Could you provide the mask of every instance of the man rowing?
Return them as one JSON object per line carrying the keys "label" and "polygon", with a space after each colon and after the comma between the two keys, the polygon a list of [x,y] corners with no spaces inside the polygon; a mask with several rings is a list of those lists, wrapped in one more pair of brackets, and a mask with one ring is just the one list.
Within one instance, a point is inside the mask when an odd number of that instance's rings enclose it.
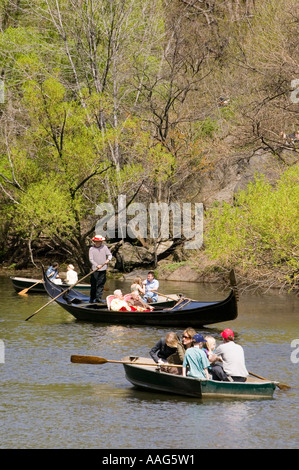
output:
{"label": "man rowing", "polygon": [[145,294],[143,298],[144,301],[150,303],[159,301],[158,300],[158,295],[156,292],[159,288],[159,282],[155,277],[154,271],[149,271],[147,277],[147,281],[146,279],[143,283],[145,286]]}

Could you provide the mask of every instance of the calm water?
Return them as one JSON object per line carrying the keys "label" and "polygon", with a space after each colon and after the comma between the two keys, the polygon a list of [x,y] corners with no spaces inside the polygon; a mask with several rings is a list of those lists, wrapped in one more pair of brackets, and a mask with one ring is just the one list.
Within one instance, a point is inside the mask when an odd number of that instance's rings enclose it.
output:
{"label": "calm water", "polygon": [[[247,367],[250,371],[292,386],[287,392],[276,389],[273,399],[255,400],[214,399],[202,400],[137,391],[125,378],[123,366],[119,364],[91,365],[72,364],[69,357],[73,354],[90,354],[118,360],[128,354],[147,356],[152,345],[169,330],[162,328],[114,326],[78,322],[55,303],[51,304],[26,323],[26,318],[49,300],[46,294],[32,294],[25,297],[16,294],[9,278],[0,277],[0,337],[5,347],[5,362],[0,364],[1,390],[0,409],[1,449],[93,449],[188,449],[225,448],[297,448],[299,439],[298,398],[298,365],[291,362],[292,340],[299,338],[298,323],[298,298],[277,294],[273,295],[240,297],[238,318],[228,324],[219,324],[201,331],[206,334],[210,332],[219,342],[222,329],[229,326],[236,332],[237,340],[245,350]],[[182,292],[192,298],[221,299],[227,294],[215,291],[215,286],[204,286],[193,283],[165,282],[160,283],[160,291],[170,293]],[[130,283],[108,281],[109,294],[118,286],[125,290]]]}

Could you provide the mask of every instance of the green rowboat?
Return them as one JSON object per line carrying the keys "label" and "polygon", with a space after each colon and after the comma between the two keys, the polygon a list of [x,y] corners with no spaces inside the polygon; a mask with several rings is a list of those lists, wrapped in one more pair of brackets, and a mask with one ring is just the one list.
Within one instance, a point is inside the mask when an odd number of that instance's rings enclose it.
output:
{"label": "green rowboat", "polygon": [[[138,362],[151,362],[150,358],[135,358],[135,363],[130,364],[126,363],[123,364],[127,380],[132,383],[135,387],[151,391],[201,398],[241,398],[245,399],[268,398],[272,398],[276,386],[275,382],[248,377],[246,382],[223,382],[211,380],[202,380],[190,377],[185,377],[164,372],[160,367],[139,365]],[[125,358],[126,361],[134,360],[133,358]]]}

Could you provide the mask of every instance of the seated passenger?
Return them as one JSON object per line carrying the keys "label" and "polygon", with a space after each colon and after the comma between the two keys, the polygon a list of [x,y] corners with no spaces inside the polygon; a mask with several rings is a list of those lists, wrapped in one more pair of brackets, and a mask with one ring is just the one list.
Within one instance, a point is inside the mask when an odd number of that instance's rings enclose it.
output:
{"label": "seated passenger", "polygon": [[222,362],[222,360],[221,356],[217,356],[215,353],[216,345],[216,341],[214,337],[210,336],[207,336],[203,339],[205,339],[205,345],[203,349],[205,352],[210,362],[210,363],[214,363],[218,361],[221,362]]}
{"label": "seated passenger", "polygon": [[[187,327],[184,331],[182,335],[182,340],[179,340],[177,346],[177,351],[173,354],[167,358],[168,364],[175,364],[179,365],[183,364],[183,362],[186,350],[193,346],[193,341],[192,339],[196,332],[192,327]],[[182,375],[182,368],[178,367],[168,367],[167,372],[178,375]]]}
{"label": "seated passenger", "polygon": [[149,353],[152,358],[156,363],[161,364],[167,363],[167,358],[176,352],[178,343],[178,336],[173,332],[169,332],[166,336],[161,338],[152,348]]}
{"label": "seated passenger", "polygon": [[220,381],[228,381],[245,382],[248,375],[245,363],[244,351],[242,347],[234,342],[234,334],[231,329],[227,328],[221,334],[223,340],[223,344],[218,346],[215,351],[215,355],[222,357],[222,364],[216,363],[212,365],[212,379]]}
{"label": "seated passenger", "polygon": [[147,276],[147,280],[143,281],[143,283],[145,286],[145,296],[144,294],[143,300],[149,303],[156,302],[158,301],[158,293],[156,292],[159,288],[159,281],[155,279],[154,271],[149,271]]}
{"label": "seated passenger", "polygon": [[184,350],[184,354],[185,356],[185,351],[194,345],[193,341],[193,337],[196,335],[196,331],[191,327],[189,327],[185,329],[182,336],[182,341]]}
{"label": "seated passenger", "polygon": [[133,281],[133,282],[131,286],[131,292],[139,291],[137,292],[143,295],[145,294],[145,285],[143,283],[141,278],[140,277],[136,277]]}
{"label": "seated passenger", "polygon": [[71,264],[70,263],[67,267],[67,273],[66,280],[67,284],[72,285],[78,282],[78,275],[76,271],[75,270],[74,266]]}
{"label": "seated passenger", "polygon": [[138,310],[143,311],[148,311],[153,310],[153,307],[145,303],[140,297],[138,293],[138,291],[133,291],[130,295],[130,299],[127,300],[128,305],[136,307]]}
{"label": "seated passenger", "polygon": [[118,289],[114,291],[114,294],[115,298],[111,301],[110,308],[113,311],[131,311],[132,309],[125,300],[124,301],[123,295],[121,290]]}
{"label": "seated passenger", "polygon": [[196,334],[193,338],[194,347],[187,349],[185,355],[183,363],[183,376],[188,376],[201,379],[209,379],[208,368],[210,363],[204,351],[202,350],[204,342],[204,337],[200,334]]}
{"label": "seated passenger", "polygon": [[47,277],[52,281],[53,281],[58,278],[59,278],[59,271],[58,273],[59,264],[56,262],[55,262],[50,266],[49,266],[46,272]]}

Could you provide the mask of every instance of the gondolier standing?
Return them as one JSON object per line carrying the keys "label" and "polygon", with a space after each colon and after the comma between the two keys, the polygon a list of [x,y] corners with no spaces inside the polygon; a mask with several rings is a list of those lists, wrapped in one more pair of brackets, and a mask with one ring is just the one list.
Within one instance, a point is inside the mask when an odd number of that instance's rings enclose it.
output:
{"label": "gondolier standing", "polygon": [[106,276],[107,266],[109,262],[112,258],[112,254],[107,246],[102,243],[106,239],[100,235],[95,235],[92,239],[94,244],[89,250],[89,260],[92,266],[92,270],[95,270],[98,266],[99,270],[94,272],[91,276],[90,303],[99,302],[102,297],[104,287],[106,280]]}

